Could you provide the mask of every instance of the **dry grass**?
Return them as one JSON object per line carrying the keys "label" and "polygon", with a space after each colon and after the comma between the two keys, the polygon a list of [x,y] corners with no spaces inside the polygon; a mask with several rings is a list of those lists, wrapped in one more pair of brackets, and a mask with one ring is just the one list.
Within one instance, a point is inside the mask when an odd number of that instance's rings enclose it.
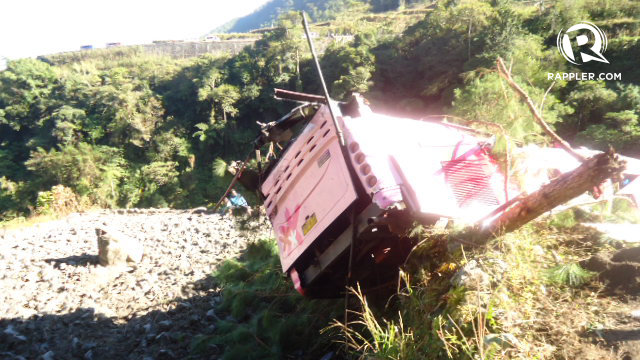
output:
{"label": "dry grass", "polygon": [[0,229],[5,230],[11,230],[21,228],[28,227],[47,222],[60,219],[63,216],[55,215],[33,215],[35,216],[24,217],[20,216],[4,222],[0,222]]}
{"label": "dry grass", "polygon": [[[596,253],[609,252],[614,248],[607,238],[598,233],[567,220],[563,218],[530,224],[524,228],[495,240],[483,248],[442,252],[442,245],[458,235],[454,234],[435,236],[430,232],[430,239],[422,243],[412,256],[418,256],[410,263],[423,264],[401,275],[400,290],[387,308],[378,310],[386,320],[376,320],[364,296],[358,296],[363,310],[357,313],[359,321],[349,328],[339,323],[345,339],[361,358],[423,359],[426,354],[435,359],[617,359],[621,351],[618,346],[605,342],[600,335],[603,329],[611,329],[620,326],[621,299],[604,295],[602,285],[590,274],[576,264]],[[452,276],[472,261],[491,279],[486,284],[454,286],[451,281]],[[403,350],[387,356],[386,351],[393,348]],[[375,346],[383,338],[386,347]],[[380,336],[394,331],[396,336]]]}
{"label": "dry grass", "polygon": [[87,199],[80,198],[69,188],[62,185],[57,185],[52,187],[50,191],[42,192],[38,193],[37,206],[33,211],[31,216],[27,217],[20,216],[6,221],[0,222],[0,229],[7,230],[33,226],[38,224],[60,219],[68,215],[73,212],[86,211],[94,209]]}

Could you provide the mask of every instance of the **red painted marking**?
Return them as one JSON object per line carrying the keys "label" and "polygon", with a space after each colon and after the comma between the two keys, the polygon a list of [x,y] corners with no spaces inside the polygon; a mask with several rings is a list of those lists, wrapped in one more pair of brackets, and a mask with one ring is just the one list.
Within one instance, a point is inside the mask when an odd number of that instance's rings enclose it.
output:
{"label": "red painted marking", "polygon": [[285,215],[286,223],[279,227],[280,236],[280,240],[283,244],[283,252],[287,255],[296,247],[302,243],[304,239],[301,233],[297,228],[301,205],[298,205],[292,214],[289,209],[285,209]]}
{"label": "red painted marking", "polygon": [[295,268],[292,268],[290,272],[290,276],[294,285],[294,287],[300,294],[304,296],[305,295],[305,291],[303,287],[302,288],[301,280],[297,271]]}

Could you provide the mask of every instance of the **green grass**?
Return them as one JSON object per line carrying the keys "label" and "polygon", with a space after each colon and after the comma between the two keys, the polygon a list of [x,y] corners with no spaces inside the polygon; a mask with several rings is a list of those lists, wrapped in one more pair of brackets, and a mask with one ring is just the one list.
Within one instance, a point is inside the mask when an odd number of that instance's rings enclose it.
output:
{"label": "green grass", "polygon": [[570,264],[566,264],[558,265],[547,270],[545,274],[550,284],[567,286],[572,287],[578,287],[583,285],[589,281],[596,274],[592,272],[584,269],[577,264],[572,263]]}
{"label": "green grass", "polygon": [[[424,239],[413,252],[401,272],[397,292],[387,301],[371,300],[357,288],[352,291],[348,322],[343,321],[344,301],[322,301],[305,299],[293,291],[289,280],[281,274],[276,245],[273,240],[263,240],[250,245],[240,258],[226,262],[215,274],[223,290],[222,319],[214,336],[196,338],[194,352],[208,344],[216,344],[224,349],[222,359],[320,358],[332,344],[345,358],[364,359],[424,359],[427,354],[429,359],[541,359],[579,356],[584,347],[593,346],[578,334],[585,326],[604,321],[596,309],[600,308],[599,285],[592,273],[581,268],[577,263],[593,254],[611,250],[602,237],[578,224],[586,216],[582,211],[569,210],[542,221],[531,223],[517,231],[505,235],[480,248],[447,247],[452,241],[468,235],[458,230],[436,231],[426,228],[416,228],[413,234]],[[491,281],[481,286],[453,285],[452,277],[473,260]],[[609,216],[618,217],[625,213],[622,205],[615,203]],[[596,210],[587,216],[602,216]]]}
{"label": "green grass", "polygon": [[204,352],[209,344],[215,344],[223,349],[222,359],[278,359],[289,358],[318,359],[328,352],[332,345],[332,339],[330,333],[320,337],[320,330],[325,327],[337,316],[343,315],[342,301],[320,300],[311,300],[303,297],[294,290],[291,282],[283,275],[280,265],[277,246],[275,240],[262,240],[248,245],[241,257],[224,262],[214,275],[222,290],[222,303],[220,309],[224,315],[219,315],[223,320],[217,323],[217,330],[213,336],[201,336],[193,340],[192,349],[194,353]]}
{"label": "green grass", "polygon": [[355,289],[350,289],[351,293],[356,297],[361,306],[361,311],[351,311],[355,316],[356,320],[346,323],[347,324],[335,320],[333,324],[325,329],[325,331],[336,329],[342,332],[343,336],[342,343],[346,345],[352,352],[363,357],[369,354],[375,354],[377,358],[398,360],[403,358],[404,355],[412,345],[414,340],[413,334],[405,329],[401,314],[398,314],[398,322],[390,321],[383,319],[379,321],[369,305],[359,286]]}
{"label": "green grass", "polygon": [[[362,308],[349,328],[337,322],[334,326],[342,330],[343,339],[357,358],[394,359],[424,359],[427,353],[429,359],[541,359],[575,355],[583,345],[577,333],[581,328],[575,324],[587,324],[599,321],[598,314],[591,310],[598,301],[594,274],[579,267],[576,262],[594,253],[608,250],[607,245],[598,237],[578,226],[573,212],[568,211],[546,220],[530,224],[519,230],[491,241],[486,247],[443,251],[443,247],[452,240],[466,235],[458,231],[440,235],[422,228],[423,236],[428,236],[414,251],[406,269],[402,274],[400,291],[392,298],[385,309],[372,309],[365,297],[356,292]],[[477,288],[452,285],[451,277],[472,260],[489,276],[490,284]]]}

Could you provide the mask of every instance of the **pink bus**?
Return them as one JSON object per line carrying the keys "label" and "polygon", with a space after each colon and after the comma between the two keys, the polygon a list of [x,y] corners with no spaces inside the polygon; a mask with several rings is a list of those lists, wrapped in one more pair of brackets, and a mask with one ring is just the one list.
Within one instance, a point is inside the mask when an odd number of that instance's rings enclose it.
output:
{"label": "pink bus", "polygon": [[257,146],[271,142],[286,144],[278,159],[264,171],[260,189],[265,198],[264,205],[278,242],[282,270],[290,276],[298,292],[313,297],[327,297],[339,295],[347,282],[359,281],[363,287],[378,287],[396,279],[398,268],[415,245],[406,234],[415,222],[433,224],[451,219],[472,223],[480,220],[507,200],[507,193],[518,192],[507,185],[496,163],[489,154],[492,144],[490,139],[479,137],[474,130],[441,121],[424,121],[387,116],[373,112],[361,96],[355,94],[349,103],[331,103],[346,143],[341,145],[327,104],[319,102],[302,104],[279,120],[266,125]]}

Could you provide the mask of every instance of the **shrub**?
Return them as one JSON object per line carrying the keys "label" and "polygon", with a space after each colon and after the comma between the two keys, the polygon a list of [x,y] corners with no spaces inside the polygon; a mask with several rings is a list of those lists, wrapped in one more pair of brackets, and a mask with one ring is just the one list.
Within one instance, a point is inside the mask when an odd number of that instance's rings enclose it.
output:
{"label": "shrub", "polygon": [[71,212],[76,211],[80,208],[76,194],[69,188],[62,185],[56,185],[51,188],[51,190],[39,192],[36,202],[36,214],[49,215],[53,214],[58,215],[63,215]]}

